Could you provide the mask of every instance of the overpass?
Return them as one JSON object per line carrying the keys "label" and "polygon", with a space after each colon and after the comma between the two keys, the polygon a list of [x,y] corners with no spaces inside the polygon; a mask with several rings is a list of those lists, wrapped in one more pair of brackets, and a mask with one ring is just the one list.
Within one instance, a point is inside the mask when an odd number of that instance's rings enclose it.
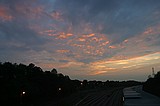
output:
{"label": "overpass", "polygon": [[144,91],[142,90],[142,86],[135,86],[131,87],[123,89],[124,99],[124,106],[160,106],[160,98]]}

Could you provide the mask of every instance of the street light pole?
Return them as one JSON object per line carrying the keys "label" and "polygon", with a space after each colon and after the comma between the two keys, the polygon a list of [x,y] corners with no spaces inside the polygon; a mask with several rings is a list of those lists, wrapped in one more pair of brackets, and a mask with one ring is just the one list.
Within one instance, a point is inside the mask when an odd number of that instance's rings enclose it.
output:
{"label": "street light pole", "polygon": [[25,96],[26,92],[25,91],[21,91],[20,94],[20,105],[24,104],[23,103],[23,97]]}

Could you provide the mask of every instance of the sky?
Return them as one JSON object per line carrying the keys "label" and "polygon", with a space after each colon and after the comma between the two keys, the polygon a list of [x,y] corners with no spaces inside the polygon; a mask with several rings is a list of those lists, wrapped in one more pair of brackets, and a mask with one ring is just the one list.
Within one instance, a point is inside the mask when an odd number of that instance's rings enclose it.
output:
{"label": "sky", "polygon": [[145,81],[151,73],[152,66],[155,68],[155,72],[160,71],[160,0],[0,0],[0,61],[3,62],[9,61],[9,62],[26,64],[33,63],[45,70],[57,69],[59,73],[63,73],[65,75],[69,75],[71,79],[88,80],[132,80]]}

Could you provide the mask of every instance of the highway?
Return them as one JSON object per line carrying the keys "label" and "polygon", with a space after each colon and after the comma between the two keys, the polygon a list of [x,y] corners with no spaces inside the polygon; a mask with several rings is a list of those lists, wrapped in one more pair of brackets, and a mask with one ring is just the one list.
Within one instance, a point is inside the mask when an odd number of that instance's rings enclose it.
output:
{"label": "highway", "polygon": [[76,104],[74,105],[77,106],[123,106],[123,102],[122,100],[123,94],[122,90],[121,90],[117,89],[119,90],[109,91],[104,91],[96,92],[89,94],[84,98],[81,100]]}
{"label": "highway", "polygon": [[[81,99],[77,99],[79,94],[74,96],[71,96],[71,98],[68,98],[67,101],[68,101],[67,104],[65,102],[61,101],[57,102],[53,101],[49,103],[45,104],[45,106],[160,106],[160,98],[144,91],[142,90],[142,86],[132,86],[134,87],[130,87],[122,89],[100,90],[91,91],[86,92],[86,96],[85,94]],[[123,100],[123,96],[125,96],[124,102]],[[43,104],[42,106],[44,106]],[[74,102],[75,101],[77,102]]]}
{"label": "highway", "polygon": [[144,91],[142,90],[142,86],[133,86],[135,87],[131,87],[128,89],[127,87],[128,90],[131,89],[135,91],[141,95],[141,97],[133,98],[126,98],[124,102],[124,106],[160,106],[160,98]]}

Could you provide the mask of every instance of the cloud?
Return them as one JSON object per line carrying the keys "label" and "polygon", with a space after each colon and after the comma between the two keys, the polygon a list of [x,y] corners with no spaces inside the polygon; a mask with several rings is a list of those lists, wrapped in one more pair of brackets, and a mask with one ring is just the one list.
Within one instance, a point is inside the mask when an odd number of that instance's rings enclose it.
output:
{"label": "cloud", "polygon": [[[92,30],[85,30],[88,24],[89,26],[90,24],[90,28],[95,31],[98,32],[108,35],[110,35],[109,38],[113,41],[110,43],[119,43],[126,39],[127,39],[136,35],[146,28],[145,27],[156,21],[158,21],[154,19],[154,12],[158,11],[158,9],[159,5],[153,3],[153,1],[145,2],[147,1],[138,1],[134,0],[129,2],[124,0],[125,1],[104,0],[98,1],[100,0],[85,0],[87,1],[78,0],[74,1],[74,0],[67,1],[63,0],[57,0],[54,5],[56,9],[63,11],[63,20],[71,24],[75,32],[80,32],[83,30],[84,33],[88,33]],[[98,30],[100,25],[102,30]],[[155,5],[150,5],[150,4],[154,4]],[[145,5],[145,6],[142,5],[146,4]]]}
{"label": "cloud", "polygon": [[[160,14],[159,10],[160,10],[159,0],[148,0],[147,2],[144,0],[139,1],[139,0],[100,0],[29,0],[25,1],[19,0],[0,0],[0,7],[0,60],[7,61],[26,62],[24,63],[32,62],[36,63],[45,69],[48,69],[53,67],[57,68],[62,72],[72,74],[73,76],[77,74],[83,76],[88,75],[86,76],[106,75],[115,74],[119,69],[130,70],[135,68],[135,64],[140,67],[144,65],[145,66],[151,61],[149,55],[154,55],[160,51],[159,43],[160,45]],[[140,57],[143,57],[144,62],[140,61]],[[140,63],[138,64],[134,63],[135,60]],[[146,56],[145,60],[143,56]],[[153,62],[157,64],[154,60]],[[134,59],[138,57],[138,59]]]}
{"label": "cloud", "polygon": [[62,63],[66,63],[70,61],[67,60],[59,60],[60,64],[62,61]]}
{"label": "cloud", "polygon": [[70,51],[68,50],[57,50],[58,53],[68,53]]}
{"label": "cloud", "polygon": [[98,68],[100,70],[104,68],[106,68],[106,71],[108,66],[109,68],[107,69],[113,69],[117,71],[119,71],[127,68],[127,69],[132,67],[132,71],[134,66],[135,69],[139,67],[143,67],[148,65],[150,64],[159,63],[159,57],[160,53],[158,52],[152,54],[141,56],[133,57],[128,59],[118,60],[105,60],[94,62],[93,61],[92,66]]}
{"label": "cloud", "polygon": [[9,12],[8,8],[2,5],[0,5],[0,18],[2,22],[5,21],[10,21],[14,18],[13,17]]}
{"label": "cloud", "polygon": [[[35,50],[38,49],[39,45],[44,43],[45,41],[45,39],[38,37],[37,33],[32,30],[30,30],[27,26],[27,24],[23,23],[15,22],[11,22],[7,24],[0,24],[0,27],[1,31],[0,31],[3,37],[1,40],[1,44],[3,45],[7,45],[11,47],[15,47],[25,49],[23,48],[30,49],[28,48],[33,49]],[[7,43],[4,42],[9,42]]]}

